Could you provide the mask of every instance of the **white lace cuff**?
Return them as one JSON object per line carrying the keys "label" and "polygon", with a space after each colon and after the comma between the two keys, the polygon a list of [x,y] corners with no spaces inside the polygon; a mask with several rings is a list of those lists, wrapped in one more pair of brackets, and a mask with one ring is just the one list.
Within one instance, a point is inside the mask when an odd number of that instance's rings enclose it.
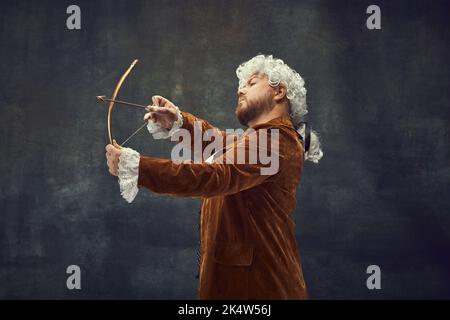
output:
{"label": "white lace cuff", "polygon": [[154,139],[166,139],[172,136],[175,131],[182,127],[183,123],[183,118],[181,113],[178,107],[176,106],[175,106],[177,113],[178,120],[174,121],[172,128],[170,130],[166,129],[155,123],[151,120],[148,121],[147,128],[148,130],[152,135]]}
{"label": "white lace cuff", "polygon": [[140,154],[132,149],[123,147],[121,149],[121,153],[118,166],[119,168],[119,179],[120,191],[123,198],[129,203],[133,201],[139,191],[138,186],[139,163],[140,159]]}

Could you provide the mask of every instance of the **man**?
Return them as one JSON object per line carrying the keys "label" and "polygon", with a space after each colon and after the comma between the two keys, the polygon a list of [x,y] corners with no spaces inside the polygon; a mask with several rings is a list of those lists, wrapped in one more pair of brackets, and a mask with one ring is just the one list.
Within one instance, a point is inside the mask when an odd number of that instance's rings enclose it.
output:
{"label": "man", "polygon": [[[122,148],[115,143],[106,147],[108,167],[111,175],[118,176],[122,194],[127,201],[131,202],[141,186],[161,194],[202,198],[201,219],[201,253],[198,294],[199,299],[307,299],[307,293],[296,241],[293,214],[296,203],[296,189],[300,181],[305,160],[316,162],[323,156],[317,135],[312,131],[309,149],[305,154],[300,118],[306,114],[306,92],[303,79],[282,61],[271,56],[258,55],[239,66],[236,72],[239,79],[238,103],[235,113],[241,123],[249,128],[245,133],[207,161],[181,162],[142,156],[130,148]],[[154,96],[144,119],[149,120],[149,131],[157,138],[172,136],[178,130],[185,129],[192,133],[195,129],[195,123],[199,120],[201,131],[214,130],[226,141],[227,134],[187,112],[182,112],[170,101],[160,96]],[[266,132],[272,142],[268,150],[277,154],[279,162],[278,171],[263,175],[261,169],[266,166],[260,161],[241,163],[230,163],[224,160],[231,158],[240,150],[255,152],[253,142],[260,132]],[[202,150],[211,142],[202,141]]]}

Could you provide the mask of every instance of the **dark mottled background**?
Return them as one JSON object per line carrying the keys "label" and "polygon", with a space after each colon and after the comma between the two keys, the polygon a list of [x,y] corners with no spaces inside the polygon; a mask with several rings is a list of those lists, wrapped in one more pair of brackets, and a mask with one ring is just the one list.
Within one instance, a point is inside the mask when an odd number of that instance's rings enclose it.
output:
{"label": "dark mottled background", "polygon": [[[154,93],[166,96],[183,108],[223,128],[239,126],[234,117],[237,82],[235,71],[237,65],[262,51],[283,59],[306,79],[310,111],[307,119],[322,136],[325,156],[318,166],[307,162],[298,192],[298,205],[295,214],[298,238],[307,282],[312,299],[450,298],[449,111],[449,1],[327,1],[0,1],[0,106],[1,175],[0,206],[0,298],[195,298],[197,226],[199,200],[164,197],[142,190],[130,206],[121,198],[117,181],[106,169],[104,149],[107,142],[106,107],[95,102],[96,94],[110,95],[118,79],[134,58],[141,60],[124,85],[119,97],[145,105]],[[117,107],[113,123],[119,141],[140,126],[143,114],[138,110]],[[153,140],[144,130],[129,145],[147,155],[169,157],[172,144]],[[82,8],[82,30],[69,32],[66,27],[66,6],[76,3]],[[66,290],[66,266],[77,263],[82,268],[82,291]],[[376,3],[382,9],[382,31],[370,31],[365,27],[367,6]],[[373,263],[382,267],[382,289],[371,291],[366,288],[366,268]]]}

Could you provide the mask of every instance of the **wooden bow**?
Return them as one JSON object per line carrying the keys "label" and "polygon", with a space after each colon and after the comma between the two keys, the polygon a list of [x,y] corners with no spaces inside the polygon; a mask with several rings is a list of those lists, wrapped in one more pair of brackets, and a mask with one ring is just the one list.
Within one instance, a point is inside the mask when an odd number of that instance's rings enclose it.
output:
{"label": "wooden bow", "polygon": [[125,72],[120,79],[116,86],[113,94],[110,100],[110,102],[108,110],[108,132],[110,144],[113,144],[112,125],[112,111],[114,107],[115,100],[121,87],[123,83],[138,61],[136,58]]}

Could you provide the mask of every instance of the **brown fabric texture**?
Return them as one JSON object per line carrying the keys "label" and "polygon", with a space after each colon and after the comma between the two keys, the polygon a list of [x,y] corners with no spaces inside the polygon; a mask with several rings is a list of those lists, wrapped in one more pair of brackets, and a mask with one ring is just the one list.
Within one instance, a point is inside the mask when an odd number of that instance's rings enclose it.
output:
{"label": "brown fabric texture", "polygon": [[[211,163],[175,163],[171,160],[140,156],[138,185],[157,193],[177,196],[202,198],[200,233],[201,253],[198,299],[306,299],[307,295],[295,233],[295,224],[293,218],[293,212],[296,205],[296,189],[300,182],[304,164],[304,149],[289,117],[280,117],[254,127],[254,133],[247,133],[224,148],[222,154]],[[241,149],[247,151],[255,147],[250,142],[261,129],[278,129],[279,134],[278,145],[279,169],[277,173],[269,175],[261,175],[261,168],[266,166],[259,161],[255,164],[228,164],[225,160]],[[226,141],[226,133],[187,112],[183,112],[183,127],[193,133],[194,121],[201,121],[201,130],[215,129]],[[268,151],[276,151],[270,148],[273,135],[269,135]],[[203,142],[203,149],[211,142]]]}

